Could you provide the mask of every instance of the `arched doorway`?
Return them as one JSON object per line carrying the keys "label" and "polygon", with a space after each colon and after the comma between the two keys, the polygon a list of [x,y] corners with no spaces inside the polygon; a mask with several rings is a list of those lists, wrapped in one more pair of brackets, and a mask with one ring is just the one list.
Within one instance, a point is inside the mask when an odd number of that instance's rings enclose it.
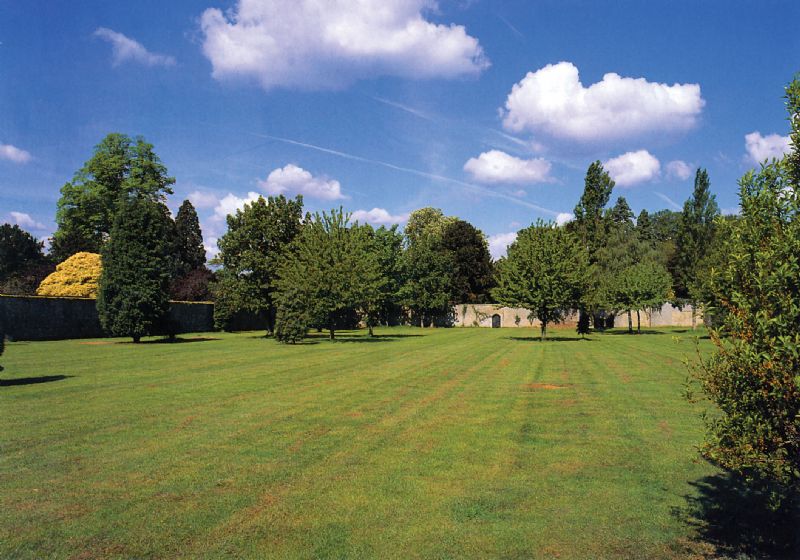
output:
{"label": "arched doorway", "polygon": [[498,314],[494,314],[492,317],[492,328],[500,328],[501,326],[501,316]]}

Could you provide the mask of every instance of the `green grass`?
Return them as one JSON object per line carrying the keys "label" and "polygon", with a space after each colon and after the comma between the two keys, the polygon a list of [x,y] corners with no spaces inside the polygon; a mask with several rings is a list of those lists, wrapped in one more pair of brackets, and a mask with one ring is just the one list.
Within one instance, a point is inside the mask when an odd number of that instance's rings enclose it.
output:
{"label": "green grass", "polygon": [[703,549],[698,530],[682,512],[701,491],[696,484],[717,472],[698,458],[696,447],[703,435],[698,410],[683,398],[684,358],[695,353],[691,333],[672,329],[636,336],[608,333],[577,341],[570,329],[551,333],[562,339],[538,343],[535,330],[524,329],[425,329],[379,329],[373,342],[359,333],[342,333],[341,340],[283,347],[254,333],[205,335],[209,340],[178,344],[133,344],[111,341],[20,342],[8,344],[0,378],[0,558],[184,557],[315,558],[677,558]]}

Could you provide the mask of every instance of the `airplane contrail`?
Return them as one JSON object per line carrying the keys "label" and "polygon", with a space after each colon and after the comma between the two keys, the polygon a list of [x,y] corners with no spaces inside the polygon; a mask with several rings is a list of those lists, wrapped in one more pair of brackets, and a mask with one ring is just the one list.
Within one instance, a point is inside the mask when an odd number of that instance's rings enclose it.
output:
{"label": "airplane contrail", "polygon": [[347,159],[380,166],[394,170],[461,186],[475,192],[491,197],[506,200],[551,216],[558,216],[559,212],[545,208],[529,202],[470,183],[449,177],[402,166],[379,160],[364,157],[317,145],[287,138],[260,133],[249,133],[254,136],[314,150]]}

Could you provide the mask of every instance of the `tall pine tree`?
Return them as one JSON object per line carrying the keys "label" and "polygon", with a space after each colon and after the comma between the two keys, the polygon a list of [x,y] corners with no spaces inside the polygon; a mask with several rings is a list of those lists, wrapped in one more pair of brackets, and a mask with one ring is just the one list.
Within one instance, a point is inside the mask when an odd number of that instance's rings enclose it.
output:
{"label": "tall pine tree", "polygon": [[202,234],[196,210],[189,200],[184,200],[179,209],[175,218],[177,265],[177,274],[182,275],[203,268],[206,261],[206,257]]}

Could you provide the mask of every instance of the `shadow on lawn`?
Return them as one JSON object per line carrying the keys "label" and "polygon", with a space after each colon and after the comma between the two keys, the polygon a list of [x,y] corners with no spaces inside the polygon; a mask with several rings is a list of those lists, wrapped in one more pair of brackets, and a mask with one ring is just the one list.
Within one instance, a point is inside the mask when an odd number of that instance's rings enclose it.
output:
{"label": "shadow on lawn", "polygon": [[698,536],[697,546],[710,545],[715,548],[715,557],[774,559],[800,558],[800,535],[796,529],[800,524],[800,514],[796,497],[794,501],[787,499],[782,509],[774,511],[768,507],[769,489],[766,485],[750,484],[739,477],[727,473],[703,478],[690,484],[697,489],[696,495],[686,497],[687,506],[673,509],[673,515],[684,523],[696,529]]}
{"label": "shadow on lawn", "polygon": [[0,379],[0,386],[20,386],[52,382],[74,377],[70,375],[53,375],[51,376],[31,377],[12,379]]}
{"label": "shadow on lawn", "polygon": [[[639,332],[636,331],[630,332],[626,329],[616,329],[612,330],[601,331],[604,333],[602,334],[613,335],[659,335],[669,334],[671,333],[660,331],[643,329]],[[671,331],[674,332],[681,332],[679,331]]]}
{"label": "shadow on lawn", "polygon": [[[588,342],[593,340],[590,338],[581,338],[569,337],[547,336],[544,342],[551,342],[549,341],[560,342],[575,341],[579,342],[584,341]],[[509,337],[503,337],[508,340],[530,342],[540,342],[541,340],[540,336],[513,336]]]}
{"label": "shadow on lawn", "polygon": [[[399,339],[425,336],[418,334],[376,334],[371,337],[367,335],[359,334],[337,334],[333,342],[358,343],[366,343],[391,342]],[[312,333],[306,336],[312,340],[329,340],[329,333]]]}
{"label": "shadow on lawn", "polygon": [[[141,341],[141,344],[175,344],[186,343],[201,342],[221,340],[220,338],[210,337],[203,337],[185,338],[177,337],[173,339],[168,338],[164,338],[153,340]],[[131,342],[124,342],[127,343],[133,343]]]}

